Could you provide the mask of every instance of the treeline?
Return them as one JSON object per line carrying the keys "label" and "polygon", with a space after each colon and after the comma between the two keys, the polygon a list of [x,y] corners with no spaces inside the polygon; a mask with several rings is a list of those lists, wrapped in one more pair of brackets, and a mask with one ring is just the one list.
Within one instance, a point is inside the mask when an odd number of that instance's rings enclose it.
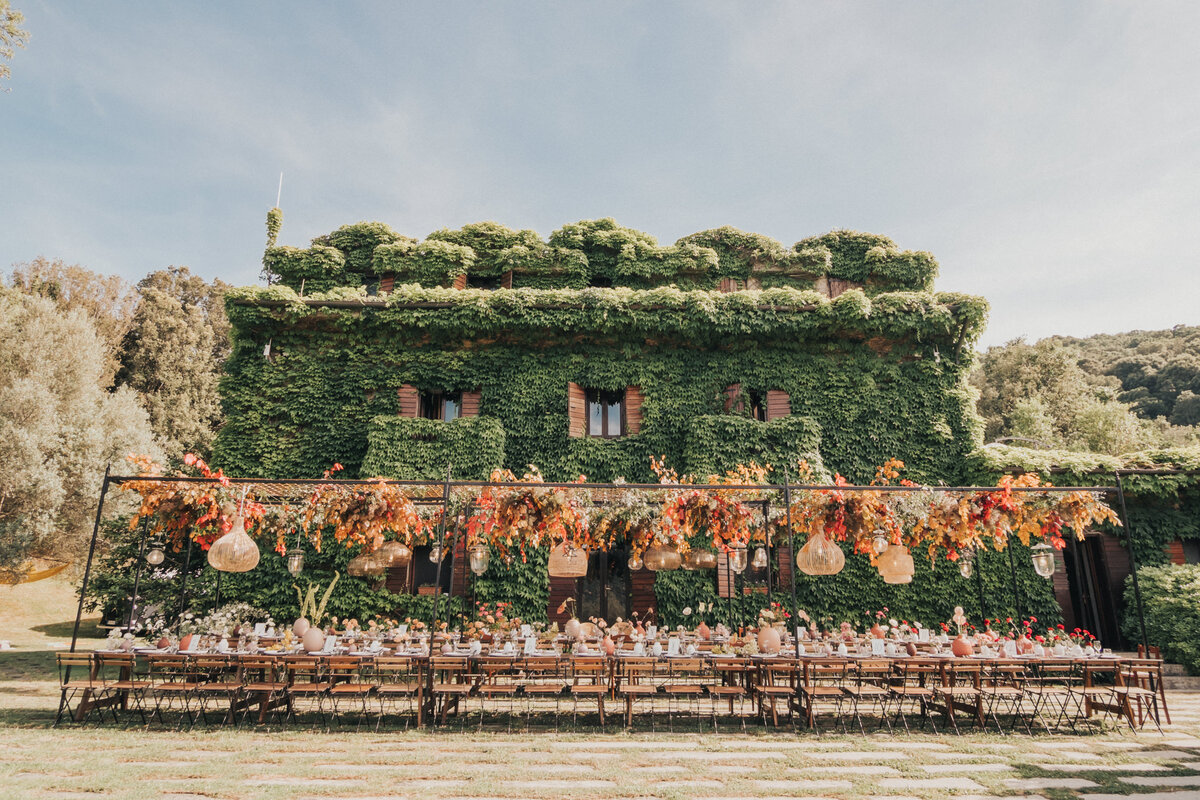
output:
{"label": "treeline", "polygon": [[101,473],[107,464],[122,473],[129,452],[144,452],[171,463],[187,452],[207,453],[222,419],[217,382],[231,343],[222,299],[227,286],[219,281],[208,282],[180,266],[153,272],[134,285],[119,277],[94,273],[79,265],[40,259],[15,266],[0,282],[0,464],[0,571],[18,572],[34,558],[76,559],[87,547]]}
{"label": "treeline", "polygon": [[978,409],[984,421],[986,441],[1010,437],[1021,443],[1117,455],[1147,449],[1200,443],[1200,328],[1180,326],[1164,331],[1141,331],[1084,338],[1051,337],[1030,345],[1021,338],[982,353],[972,380],[979,391]]}

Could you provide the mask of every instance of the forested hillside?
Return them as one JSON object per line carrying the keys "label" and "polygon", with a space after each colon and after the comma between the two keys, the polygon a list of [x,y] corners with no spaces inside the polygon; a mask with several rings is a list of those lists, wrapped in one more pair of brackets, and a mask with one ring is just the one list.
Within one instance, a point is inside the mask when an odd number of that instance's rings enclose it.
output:
{"label": "forested hillside", "polygon": [[1135,331],[1117,334],[1101,334],[1086,338],[1053,337],[1052,341],[1074,348],[1079,352],[1079,364],[1087,374],[1115,376],[1121,382],[1118,399],[1131,404],[1134,412],[1145,419],[1164,418],[1176,425],[1200,425],[1200,326],[1179,325],[1170,329],[1154,331]]}
{"label": "forested hillside", "polygon": [[1019,339],[983,352],[972,380],[980,392],[978,410],[984,419],[987,441],[1008,437],[1033,441],[1026,443],[1116,455],[1149,448],[1194,444],[1200,439],[1200,327],[1177,326],[1169,330],[1103,334],[1085,338],[1051,337],[1031,344]]}

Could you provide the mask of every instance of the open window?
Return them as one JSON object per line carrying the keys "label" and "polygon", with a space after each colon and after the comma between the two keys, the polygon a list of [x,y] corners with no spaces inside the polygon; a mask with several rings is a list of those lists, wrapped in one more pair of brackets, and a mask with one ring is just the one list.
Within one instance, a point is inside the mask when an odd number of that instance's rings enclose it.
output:
{"label": "open window", "polygon": [[449,422],[462,416],[462,393],[458,392],[428,391],[420,394],[419,416],[424,418]]}
{"label": "open window", "polygon": [[642,397],[641,388],[637,386],[627,387],[623,390],[603,390],[586,388],[575,383],[568,383],[568,434],[572,437],[616,438],[639,433],[642,419]]}

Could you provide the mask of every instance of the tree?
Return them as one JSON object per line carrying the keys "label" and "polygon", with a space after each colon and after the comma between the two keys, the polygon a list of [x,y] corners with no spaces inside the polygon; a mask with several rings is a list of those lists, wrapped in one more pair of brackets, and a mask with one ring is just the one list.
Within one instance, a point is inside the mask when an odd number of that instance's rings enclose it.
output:
{"label": "tree", "polygon": [[230,285],[218,279],[210,283],[198,276],[192,274],[187,266],[169,266],[149,274],[138,283],[138,289],[143,292],[148,289],[158,289],[177,299],[185,306],[194,306],[200,310],[208,327],[212,329],[214,340],[214,356],[222,363],[230,352],[230,325],[224,309],[224,297]]}
{"label": "tree", "polygon": [[221,419],[220,399],[217,390],[220,365],[215,332],[200,305],[185,302],[161,289],[145,286],[123,354],[120,382],[136,391],[153,427],[170,457],[179,458],[187,452],[208,453]]}
{"label": "tree", "polygon": [[82,309],[60,310],[52,300],[0,287],[0,465],[0,569],[19,572],[30,556],[79,560],[86,553],[103,471],[109,463],[119,470],[130,452],[160,453],[146,415],[131,390],[105,391],[107,346]]}
{"label": "tree", "polygon": [[107,387],[111,384],[119,364],[119,356],[123,341],[130,328],[138,301],[138,295],[133,286],[119,276],[97,274],[78,264],[68,264],[61,259],[50,260],[39,256],[34,261],[15,264],[10,277],[11,286],[26,294],[49,298],[62,310],[81,309],[88,317],[105,345],[105,355],[102,361],[105,371],[101,382]]}
{"label": "tree", "polygon": [[10,0],[0,0],[0,81],[9,78],[11,74],[10,68],[6,62],[11,60],[14,55],[14,47],[23,48],[29,39],[29,33],[20,27],[24,21],[23,14],[11,7]]}

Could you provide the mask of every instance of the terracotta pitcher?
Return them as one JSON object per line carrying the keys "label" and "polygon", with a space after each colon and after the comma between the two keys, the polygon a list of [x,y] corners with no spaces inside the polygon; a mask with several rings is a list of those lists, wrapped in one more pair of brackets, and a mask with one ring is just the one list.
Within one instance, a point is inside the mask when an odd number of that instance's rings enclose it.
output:
{"label": "terracotta pitcher", "polygon": [[951,644],[951,651],[957,657],[964,657],[972,655],[974,651],[973,646],[968,642],[964,636],[960,634]]}

